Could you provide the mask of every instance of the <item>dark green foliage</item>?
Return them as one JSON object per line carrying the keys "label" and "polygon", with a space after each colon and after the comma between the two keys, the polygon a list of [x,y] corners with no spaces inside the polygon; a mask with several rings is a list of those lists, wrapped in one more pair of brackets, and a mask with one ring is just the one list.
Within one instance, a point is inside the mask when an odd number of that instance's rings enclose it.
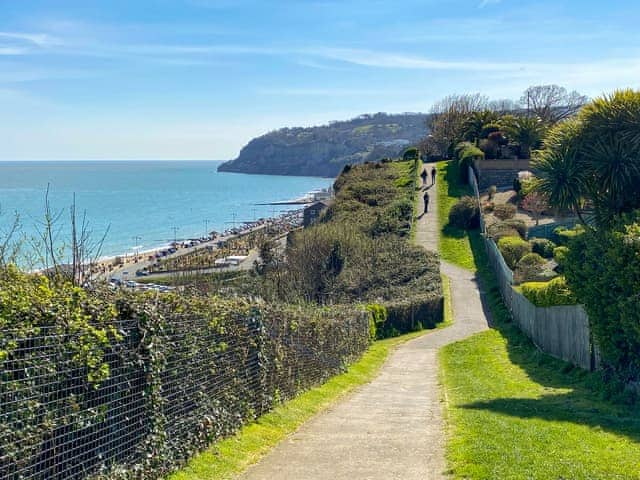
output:
{"label": "dark green foliage", "polygon": [[550,259],[554,257],[554,249],[556,248],[556,244],[550,240],[543,238],[531,238],[530,241],[532,248],[532,252],[538,254],[544,258]]}
{"label": "dark green foliage", "polygon": [[512,204],[509,203],[505,204],[495,204],[493,211],[494,216],[501,220],[508,220],[514,218],[517,210],[516,206]]}
{"label": "dark green foliage", "polygon": [[522,284],[520,288],[524,296],[528,299],[535,305],[539,307],[546,307],[566,305],[575,305],[577,301],[567,284],[565,277],[558,277],[547,282],[530,282]]}
{"label": "dark green foliage", "polygon": [[403,161],[413,161],[419,159],[419,152],[417,148],[415,147],[410,147],[405,150],[402,157]]}
{"label": "dark green foliage", "polygon": [[479,227],[479,209],[475,198],[468,196],[463,196],[454,204],[449,213],[449,224],[455,227],[467,230],[474,229]]}
{"label": "dark green foliage", "polygon": [[366,349],[369,343],[369,327],[366,311],[351,307],[304,308],[184,294],[157,295],[83,291],[64,283],[52,285],[42,277],[22,275],[13,270],[1,270],[0,275],[0,369],[0,414],[2,421],[0,477],[9,478],[83,479],[101,472],[105,479],[150,479],[163,477],[212,441],[230,433],[268,409],[277,401],[287,399],[339,372]]}
{"label": "dark green foliage", "polygon": [[581,212],[586,204],[593,208],[595,224],[605,227],[619,214],[640,208],[640,160],[640,91],[620,90],[592,101],[583,108],[575,119],[560,123],[551,130],[545,141],[545,147],[533,164],[540,178],[538,189],[548,197],[553,207],[575,211],[584,220]]}
{"label": "dark green foliage", "polygon": [[520,237],[503,237],[498,242],[498,247],[507,265],[513,270],[522,257],[531,252],[531,245]]}
{"label": "dark green foliage", "polygon": [[468,180],[468,167],[471,167],[475,170],[474,162],[484,158],[484,152],[474,145],[468,142],[460,142],[455,149],[455,155],[459,165],[459,169],[462,181],[466,183]]}
{"label": "dark green foliage", "polygon": [[569,285],[580,303],[584,304],[588,314],[593,335],[600,349],[605,366],[611,374],[624,383],[640,380],[640,213],[635,213],[616,218],[610,230],[593,231],[589,230],[573,239],[570,243],[569,250],[565,264],[565,274]]}

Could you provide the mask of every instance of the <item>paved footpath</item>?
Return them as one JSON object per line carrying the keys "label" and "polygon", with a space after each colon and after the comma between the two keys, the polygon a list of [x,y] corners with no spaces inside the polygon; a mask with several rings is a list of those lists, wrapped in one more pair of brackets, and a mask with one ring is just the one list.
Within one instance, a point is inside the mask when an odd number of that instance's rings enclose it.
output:
{"label": "paved footpath", "polygon": [[[441,347],[488,328],[473,273],[448,264],[442,264],[442,271],[451,278],[454,324],[444,329],[431,332],[398,347],[382,368],[378,377],[341,402],[315,417],[281,443],[260,462],[248,470],[241,478],[249,480],[277,479],[282,480],[414,480],[445,479],[444,434],[441,399],[438,381],[437,351]],[[427,248],[437,249],[438,229],[436,223],[437,200],[434,187],[430,192],[429,213],[419,219],[416,240]]]}

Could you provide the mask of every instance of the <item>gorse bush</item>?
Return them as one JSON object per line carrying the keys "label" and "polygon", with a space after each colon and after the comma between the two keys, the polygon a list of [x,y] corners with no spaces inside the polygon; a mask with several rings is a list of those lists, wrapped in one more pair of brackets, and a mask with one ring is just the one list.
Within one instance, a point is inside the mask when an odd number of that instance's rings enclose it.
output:
{"label": "gorse bush", "polygon": [[480,212],[475,198],[468,196],[463,196],[453,205],[449,213],[449,224],[455,227],[467,230],[474,229],[479,227],[479,220]]}
{"label": "gorse bush", "polygon": [[498,247],[507,265],[513,270],[522,257],[531,252],[531,245],[526,241],[519,237],[503,237],[498,242]]}
{"label": "gorse bush", "polygon": [[558,277],[547,282],[533,282],[523,283],[520,288],[524,296],[535,305],[539,307],[548,307],[566,305],[574,305],[577,303],[576,298],[568,286],[564,277]]}

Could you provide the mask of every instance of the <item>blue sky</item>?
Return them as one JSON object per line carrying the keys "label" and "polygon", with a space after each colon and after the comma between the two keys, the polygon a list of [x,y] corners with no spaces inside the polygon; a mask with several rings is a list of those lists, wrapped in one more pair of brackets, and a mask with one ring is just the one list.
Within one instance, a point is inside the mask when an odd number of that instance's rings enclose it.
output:
{"label": "blue sky", "polygon": [[76,0],[0,0],[0,159],[231,159],[251,137],[282,126],[313,125],[370,112],[427,111],[433,102],[450,93],[481,92],[493,98],[516,98],[531,84],[556,83],[592,96],[623,87],[640,88],[640,3],[636,1],[557,0],[525,1],[494,0],[296,1],[212,0]]}

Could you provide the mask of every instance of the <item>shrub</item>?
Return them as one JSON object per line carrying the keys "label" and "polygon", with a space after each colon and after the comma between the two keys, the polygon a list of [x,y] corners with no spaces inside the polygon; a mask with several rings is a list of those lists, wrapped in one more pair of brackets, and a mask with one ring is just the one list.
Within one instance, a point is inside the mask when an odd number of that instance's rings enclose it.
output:
{"label": "shrub", "polygon": [[538,253],[527,253],[517,262],[514,273],[516,283],[519,283],[531,281],[539,281],[543,275],[543,268],[546,262]]}
{"label": "shrub", "polygon": [[584,227],[578,223],[573,229],[569,229],[564,226],[558,227],[554,230],[553,234],[555,240],[557,244],[566,246],[575,238],[579,235],[584,234]]}
{"label": "shrub", "polygon": [[519,260],[526,254],[531,252],[531,246],[529,243],[518,236],[512,236],[510,237],[503,237],[498,242],[498,247],[507,265],[513,270],[516,266]]}
{"label": "shrub", "polygon": [[588,231],[575,237],[571,244],[565,263],[565,274],[569,285],[579,303],[583,304],[588,314],[591,330],[601,353],[605,372],[612,373],[622,383],[640,380],[640,290],[639,286],[640,272],[640,212],[614,219],[610,230],[601,229]]}
{"label": "shrub", "polygon": [[468,196],[462,196],[451,209],[449,213],[449,224],[453,226],[467,230],[470,229],[478,228],[479,224],[479,210],[475,198]]}
{"label": "shrub", "polygon": [[443,315],[444,301],[442,295],[431,293],[426,293],[422,294],[416,294],[405,298],[401,298],[390,302],[385,302],[385,306],[387,315],[384,323],[378,330],[378,338],[384,338],[427,328],[434,328],[436,324],[442,321]]}
{"label": "shrub", "polygon": [[569,248],[565,246],[560,246],[553,249],[553,256],[554,260],[558,265],[558,270],[563,272],[566,263],[566,259],[569,253]]}
{"label": "shrub", "polygon": [[564,276],[560,276],[548,282],[529,282],[521,285],[522,294],[535,305],[539,307],[546,307],[566,305],[575,305],[577,301],[575,296],[571,291]]}
{"label": "shrub", "polygon": [[414,160],[418,158],[419,158],[419,152],[417,148],[415,147],[410,147],[405,150],[403,154],[403,160],[405,161]]}
{"label": "shrub", "polygon": [[534,238],[530,240],[532,247],[532,252],[538,254],[543,257],[548,259],[554,257],[554,249],[556,248],[556,244],[549,239],[541,238]]}
{"label": "shrub", "polygon": [[515,205],[511,204],[496,204],[494,208],[493,214],[500,220],[506,220],[514,218],[517,210]]}
{"label": "shrub", "polygon": [[461,178],[464,182],[468,182],[468,167],[471,167],[475,169],[474,160],[484,158],[484,152],[470,142],[462,142],[455,147],[455,154],[458,161],[459,169]]}
{"label": "shrub", "polygon": [[513,219],[493,223],[488,228],[488,235],[496,241],[506,236],[519,236],[524,239],[527,235],[527,227],[524,221]]}
{"label": "shrub", "polygon": [[487,191],[489,201],[490,200],[492,200],[497,191],[497,187],[494,185],[493,185],[489,187]]}

